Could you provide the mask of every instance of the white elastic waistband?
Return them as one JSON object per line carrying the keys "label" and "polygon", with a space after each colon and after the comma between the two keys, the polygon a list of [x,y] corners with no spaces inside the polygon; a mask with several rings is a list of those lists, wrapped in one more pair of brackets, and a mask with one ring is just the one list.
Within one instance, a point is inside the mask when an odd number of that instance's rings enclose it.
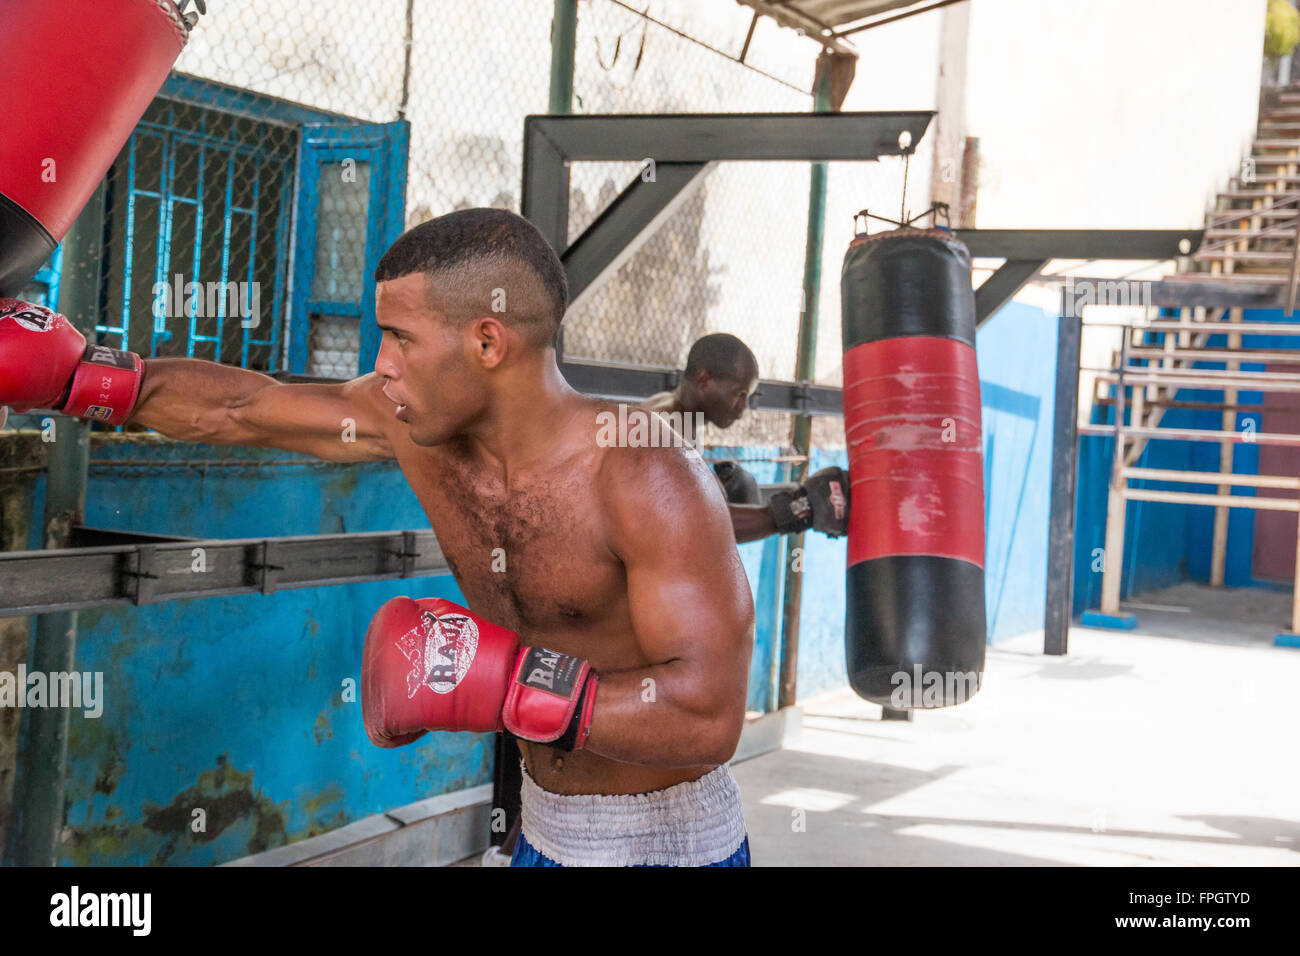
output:
{"label": "white elastic waistband", "polygon": [[522,796],[522,834],[540,853],[565,866],[626,866],[637,865],[702,866],[725,860],[740,848],[746,833],[739,789],[728,767],[723,764],[696,780],[648,793],[625,795],[559,795],[541,788],[523,767]]}

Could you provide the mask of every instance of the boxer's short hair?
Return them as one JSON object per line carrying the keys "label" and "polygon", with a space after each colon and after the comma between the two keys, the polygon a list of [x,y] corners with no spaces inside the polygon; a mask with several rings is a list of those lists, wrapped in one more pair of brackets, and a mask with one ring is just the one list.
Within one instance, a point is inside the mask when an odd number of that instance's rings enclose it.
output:
{"label": "boxer's short hair", "polygon": [[519,329],[531,343],[541,346],[553,343],[568,305],[568,286],[563,266],[555,251],[531,222],[505,209],[471,208],[439,216],[408,229],[385,251],[374,273],[377,283],[419,273],[425,274],[431,307],[455,322],[495,314]]}
{"label": "boxer's short hair", "polygon": [[743,341],[736,336],[725,333],[712,333],[695,340],[689,351],[684,374],[691,376],[703,369],[712,377],[732,378],[741,380],[758,374],[758,364],[755,355]]}

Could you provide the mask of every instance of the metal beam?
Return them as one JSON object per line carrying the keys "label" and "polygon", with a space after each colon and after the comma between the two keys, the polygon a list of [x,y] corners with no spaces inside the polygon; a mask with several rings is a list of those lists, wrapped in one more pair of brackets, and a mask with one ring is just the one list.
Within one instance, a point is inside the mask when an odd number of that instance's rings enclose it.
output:
{"label": "metal beam", "polygon": [[576,0],[554,0],[551,35],[552,55],[550,73],[549,112],[553,114],[570,113],[572,101],[578,12]]}
{"label": "metal beam", "polygon": [[[799,316],[799,332],[794,377],[797,382],[810,382],[815,376],[818,319],[821,288],[827,185],[826,163],[814,162],[811,167],[805,246],[803,289],[804,307]],[[793,558],[804,548],[804,532],[783,536],[779,546],[783,549],[780,651],[777,686],[777,708],[782,709],[796,705],[803,575],[787,570],[796,565]],[[814,111],[831,114],[841,104],[833,102],[835,54],[824,51],[819,58],[816,73]],[[795,416],[791,426],[791,450],[798,456],[811,456],[812,417],[806,413]],[[809,460],[785,468],[785,478],[801,483],[808,474]]]}
{"label": "metal beam", "polygon": [[648,366],[634,367],[607,363],[566,360],[560,363],[561,372],[571,386],[582,393],[611,400],[637,402],[659,392],[672,390],[679,383],[681,373],[674,369]]}
{"label": "metal beam", "polygon": [[1072,614],[1074,527],[1078,447],[1077,430],[1079,374],[1082,328],[1080,315],[1073,309],[1067,293],[1062,288],[1058,338],[1047,558],[1044,633],[1044,654],[1063,655],[1068,651],[1068,629]]}
{"label": "metal beam", "polygon": [[270,594],[280,590],[441,574],[449,570],[432,530],[247,539],[204,539],[84,548],[0,553],[0,577],[6,584],[0,596],[0,617],[99,607],[149,604],[181,599],[255,593]]}
{"label": "metal beam", "polygon": [[981,326],[1019,291],[1027,281],[1039,272],[1051,260],[1043,259],[1030,259],[1026,260],[1010,259],[985,280],[975,292],[976,316],[976,325],[977,329]]}
{"label": "metal beam", "polygon": [[787,411],[795,414],[811,416],[843,414],[841,388],[800,383],[761,381],[757,392],[751,402],[751,409],[767,411]]}
{"label": "metal beam", "polygon": [[[757,15],[768,15],[780,26],[794,30],[820,42],[827,48],[846,54],[856,55],[857,51],[851,43],[837,38],[833,34],[833,28],[838,24],[825,21],[795,6],[790,5],[788,0],[737,0],[741,3],[754,9]],[[898,2],[913,2],[913,0],[898,0]]]}
{"label": "metal beam", "polygon": [[[914,152],[935,114],[931,111],[886,111],[882,112],[628,115],[533,115],[525,118],[522,211],[561,255],[575,306],[631,255],[687,197],[710,161],[804,161],[869,160]],[[568,238],[570,163],[580,161],[642,161],[641,175],[570,245]],[[618,399],[643,398],[663,389],[656,373],[565,360],[562,336],[555,342],[563,373],[578,390]],[[754,407],[812,415],[841,413],[839,390],[784,383],[764,383]]]}
{"label": "metal beam", "polygon": [[[562,373],[573,388],[586,394],[613,400],[638,402],[656,393],[673,389],[681,380],[682,371],[664,367],[622,365],[589,361],[576,361],[567,359],[560,364]],[[834,387],[761,379],[749,406],[755,410],[785,412],[801,415],[842,415],[841,389]]]}
{"label": "metal beam", "polygon": [[[1065,280],[1067,289],[1072,285],[1080,297],[1091,292],[1091,298],[1082,298],[1076,308],[1093,304],[1111,304],[1115,306],[1152,306],[1160,308],[1282,308],[1287,293],[1282,276],[1271,282],[1267,276],[1246,277],[1239,273],[1193,272],[1151,280],[1105,276],[1088,276],[1051,274],[1042,278],[1049,281]],[[1117,290],[1122,300],[1114,300],[1105,293],[1107,289]],[[1128,294],[1127,302],[1122,298],[1126,291],[1138,289],[1138,294]]]}
{"label": "metal beam", "polygon": [[562,254],[570,293],[570,309],[578,308],[585,297],[597,287],[605,274],[614,272],[635,253],[680,206],[702,182],[701,174],[709,167],[703,163],[672,163],[664,162],[645,169]]}
{"label": "metal beam", "polygon": [[[1215,279],[1208,275],[1195,274],[1195,279],[1191,276],[1169,276],[1150,283],[1150,305],[1162,308],[1281,308],[1284,303],[1285,287],[1280,283],[1263,280],[1228,278]],[[1114,282],[1122,280],[1100,278],[1091,280],[1096,283]],[[1075,276],[1076,285],[1081,280]]]}
{"label": "metal beam", "polygon": [[[525,118],[525,170],[529,168],[528,155],[536,149],[549,148],[559,153],[565,162],[620,162],[653,158],[655,162],[766,161],[861,161],[913,152],[935,115],[934,111],[873,111],[828,114],[780,113],[653,114],[569,116],[531,115]],[[909,147],[899,146],[902,132],[910,134]],[[526,190],[535,183],[526,177]]]}
{"label": "metal beam", "polygon": [[526,119],[525,128],[522,192],[521,203],[522,215],[535,225],[556,251],[563,252],[567,248],[570,174],[566,156],[538,124],[530,124]]}
{"label": "metal beam", "polygon": [[96,528],[80,525],[76,525],[71,528],[67,548],[77,548],[100,547],[104,546],[194,541],[199,539],[186,536],[157,535],[148,533]]}
{"label": "metal beam", "polygon": [[958,229],[953,232],[968,248],[974,258],[997,258],[1021,260],[1038,259],[1074,259],[1163,260],[1193,254],[1200,246],[1205,231],[1196,229],[1182,230],[1012,230]]}

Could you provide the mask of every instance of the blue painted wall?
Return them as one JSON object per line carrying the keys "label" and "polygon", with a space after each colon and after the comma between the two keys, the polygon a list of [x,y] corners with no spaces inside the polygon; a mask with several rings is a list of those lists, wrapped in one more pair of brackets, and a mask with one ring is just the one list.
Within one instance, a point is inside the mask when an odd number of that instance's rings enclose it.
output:
{"label": "blue painted wall", "polygon": [[986,516],[986,608],[990,643],[1043,627],[1046,573],[1045,560],[1050,499],[1051,463],[1058,317],[1041,309],[1013,301],[994,315],[977,334],[984,440]]}
{"label": "blue painted wall", "polygon": [[[359,702],[343,700],[346,682],[358,680],[361,649],[368,620],[380,603],[397,594],[464,600],[450,576],[433,577],[80,612],[77,669],[104,673],[104,713],[94,720],[73,712],[69,748],[65,864],[212,864],[291,842],[415,800],[492,781],[492,737],[485,735],[437,734],[416,745],[388,751],[371,746],[362,729]],[[88,525],[196,537],[230,538],[427,528],[423,514],[400,473],[391,465],[278,464],[298,457],[261,449],[159,444],[143,441],[96,447],[93,458],[146,463],[92,466],[87,499]],[[757,631],[748,703],[752,710],[772,709],[780,570],[779,544],[775,538],[740,548],[747,575],[756,591]],[[177,465],[187,458],[251,463],[194,468]],[[777,480],[776,464],[750,464],[761,482]],[[44,477],[33,488],[33,516],[43,509]],[[736,458],[775,454],[777,449],[737,449]],[[192,830],[195,809],[206,812],[206,831]],[[34,520],[30,547],[38,546],[38,520]]]}
{"label": "blue painted wall", "polygon": [[[370,615],[386,598],[403,593],[464,601],[450,576],[188,601],[148,606],[80,611],[77,670],[103,673],[105,706],[98,720],[73,712],[69,748],[65,864],[216,863],[282,844],[418,799],[491,781],[491,736],[438,734],[426,744],[385,752],[365,738],[356,697],[344,701],[346,682],[358,680],[361,647]],[[87,524],[198,537],[231,538],[426,527],[423,515],[396,468],[380,465],[273,465],[294,456],[250,448],[162,447],[144,442],[97,448],[93,457],[158,461],[149,467],[92,467],[87,499]],[[183,458],[259,461],[260,467],[210,467],[205,473],[165,464]],[[192,832],[195,808],[206,811],[206,832]],[[43,479],[34,496],[34,515],[43,507]]]}

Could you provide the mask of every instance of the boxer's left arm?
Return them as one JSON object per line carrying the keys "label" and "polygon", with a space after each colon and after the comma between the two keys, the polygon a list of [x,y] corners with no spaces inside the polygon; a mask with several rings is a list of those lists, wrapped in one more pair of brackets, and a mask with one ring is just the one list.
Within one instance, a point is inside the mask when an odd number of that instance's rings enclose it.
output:
{"label": "boxer's left arm", "polygon": [[835,539],[848,533],[851,496],[851,485],[849,471],[833,466],[814,473],[802,484],[789,491],[777,492],[766,505],[728,504],[729,512],[738,544],[761,539],[771,535],[815,530]]}
{"label": "boxer's left arm", "polygon": [[715,766],[732,758],[743,726],[754,622],[752,594],[736,548],[726,507],[717,492],[715,477],[699,457],[674,448],[614,449],[607,457],[600,493],[609,525],[608,545],[626,567],[629,607],[636,640],[649,666],[621,671],[601,671],[587,749],[613,760],[656,767]]}
{"label": "boxer's left arm", "polygon": [[778,530],[769,505],[733,504],[728,503],[727,507],[737,543],[746,543],[762,539],[777,534]]}

